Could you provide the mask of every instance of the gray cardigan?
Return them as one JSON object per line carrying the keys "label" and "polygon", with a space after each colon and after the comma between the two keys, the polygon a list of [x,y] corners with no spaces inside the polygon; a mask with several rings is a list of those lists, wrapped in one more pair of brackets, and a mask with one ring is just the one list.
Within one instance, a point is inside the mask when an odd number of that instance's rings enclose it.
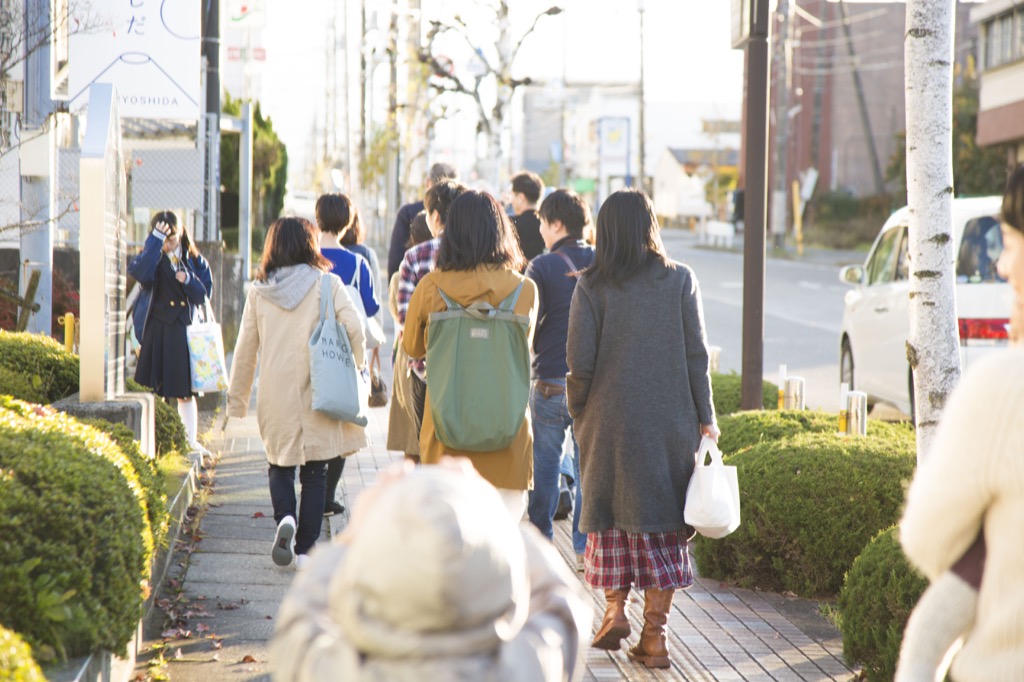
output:
{"label": "gray cardigan", "polygon": [[700,442],[700,425],[715,423],[702,304],[696,277],[688,265],[654,263],[617,286],[597,281],[593,276],[581,278],[572,299],[567,347],[567,398],[580,451],[582,504],[579,528],[585,533],[615,528],[632,533],[683,530],[684,494],[694,466],[694,454]]}

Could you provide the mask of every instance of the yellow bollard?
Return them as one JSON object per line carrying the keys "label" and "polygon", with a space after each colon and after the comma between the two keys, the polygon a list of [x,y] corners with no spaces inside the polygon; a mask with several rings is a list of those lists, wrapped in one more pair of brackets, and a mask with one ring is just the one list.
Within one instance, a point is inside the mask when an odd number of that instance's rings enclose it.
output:
{"label": "yellow bollard", "polygon": [[74,352],[75,341],[76,321],[73,313],[69,312],[64,315],[59,317],[58,321],[64,328],[64,343],[66,350],[70,353]]}

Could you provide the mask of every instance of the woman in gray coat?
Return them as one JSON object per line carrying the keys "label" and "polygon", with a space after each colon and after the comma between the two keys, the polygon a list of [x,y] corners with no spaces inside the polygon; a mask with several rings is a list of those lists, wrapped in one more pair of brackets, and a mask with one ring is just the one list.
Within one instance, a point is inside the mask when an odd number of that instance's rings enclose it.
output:
{"label": "woman in gray coat", "polygon": [[659,227],[649,199],[640,191],[626,190],[613,193],[603,204],[598,215],[595,261],[582,275],[571,304],[567,348],[567,397],[580,450],[583,499],[579,530],[589,533],[585,555],[585,579],[592,588],[605,590],[607,611],[591,646],[615,651],[631,630],[624,609],[631,586],[644,590],[644,625],[639,642],[627,654],[648,667],[669,668],[664,630],[674,592],[693,583],[686,542],[693,532],[683,520],[684,498],[702,434],[718,439],[701,300],[696,277],[689,267],[669,260],[659,236]]}

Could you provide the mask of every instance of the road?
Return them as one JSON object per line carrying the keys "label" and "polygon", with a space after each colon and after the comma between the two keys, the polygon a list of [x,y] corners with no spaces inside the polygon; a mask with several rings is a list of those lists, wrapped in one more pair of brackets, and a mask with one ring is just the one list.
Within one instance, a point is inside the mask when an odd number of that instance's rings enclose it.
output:
{"label": "road", "polygon": [[[838,342],[843,310],[843,296],[849,288],[837,280],[841,262],[855,262],[847,254],[829,258],[816,258],[814,262],[769,258],[766,265],[763,377],[778,384],[779,365],[785,364],[789,375],[805,378],[805,396],[808,407],[837,411],[839,398]],[[740,371],[742,360],[742,325],[743,261],[741,253],[699,247],[691,234],[674,230],[665,230],[663,239],[671,257],[688,264],[695,270],[701,287],[709,344],[721,347],[720,372]]]}

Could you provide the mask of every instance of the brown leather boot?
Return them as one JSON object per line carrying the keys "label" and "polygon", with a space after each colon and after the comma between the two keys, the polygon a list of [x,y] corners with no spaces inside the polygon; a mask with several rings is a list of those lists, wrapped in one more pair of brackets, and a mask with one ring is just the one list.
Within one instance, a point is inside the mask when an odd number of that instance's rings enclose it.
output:
{"label": "brown leather boot", "polygon": [[670,663],[666,641],[666,626],[675,589],[662,590],[656,589],[645,590],[644,617],[644,623],[639,642],[627,651],[628,657],[643,664],[646,668],[670,668]]}
{"label": "brown leather boot", "polygon": [[629,593],[629,588],[620,590],[605,589],[606,609],[601,625],[594,637],[591,646],[597,648],[607,650],[620,650],[620,640],[630,635],[630,625],[625,613],[625,608]]}

